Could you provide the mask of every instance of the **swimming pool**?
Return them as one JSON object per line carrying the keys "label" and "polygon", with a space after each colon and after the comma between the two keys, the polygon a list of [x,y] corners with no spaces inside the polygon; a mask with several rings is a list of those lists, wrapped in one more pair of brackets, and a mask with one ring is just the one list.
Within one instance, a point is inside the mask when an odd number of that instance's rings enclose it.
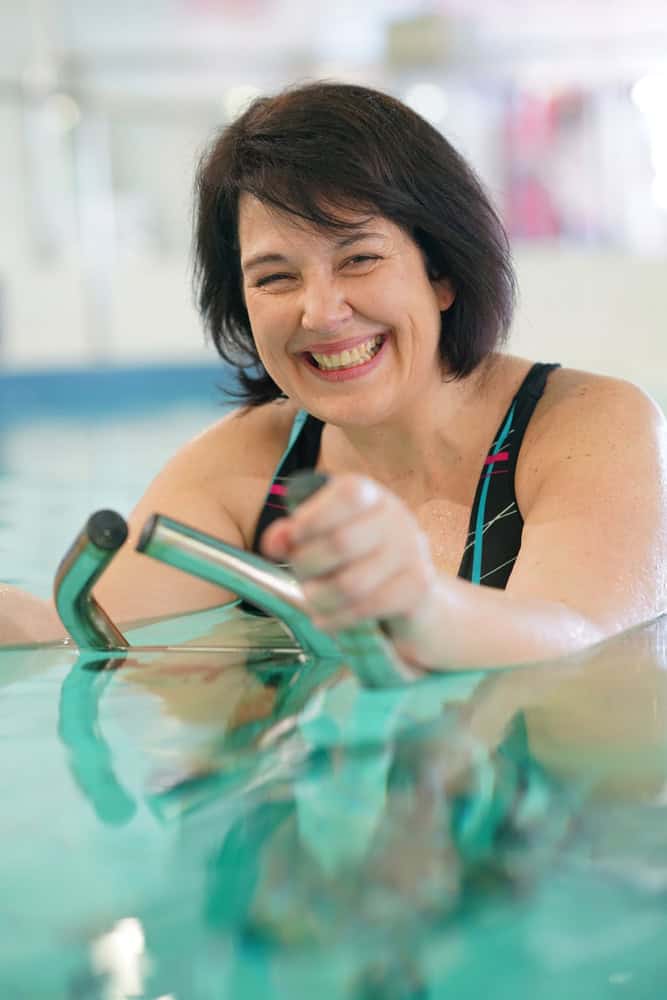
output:
{"label": "swimming pool", "polygon": [[[323,1000],[406,1000],[410,998],[661,997],[667,982],[667,813],[667,627],[662,620],[564,663],[527,670],[451,674],[400,690],[368,691],[339,663],[304,662],[290,649],[274,655],[275,632],[232,611],[221,614],[229,651],[146,649],[164,637],[148,628],[129,635],[141,647],[117,667],[60,646],[0,650],[0,785],[4,805],[0,827],[0,995],[15,998],[297,998],[316,995]],[[0,442],[1,576],[46,595],[59,557],[92,510],[106,505],[127,512],[168,453],[221,412],[213,392],[193,393],[107,409],[99,387],[90,403],[39,404],[4,422]],[[207,627],[196,617],[171,623],[182,638]],[[254,662],[247,664],[238,639],[251,639]]]}

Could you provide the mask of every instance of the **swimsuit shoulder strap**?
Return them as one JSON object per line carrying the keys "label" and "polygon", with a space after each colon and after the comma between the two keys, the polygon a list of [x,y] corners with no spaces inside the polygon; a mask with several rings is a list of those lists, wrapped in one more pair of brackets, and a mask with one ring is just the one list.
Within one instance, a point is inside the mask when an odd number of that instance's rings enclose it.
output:
{"label": "swimsuit shoulder strap", "polygon": [[471,513],[468,536],[458,576],[465,579],[504,590],[520,548],[523,522],[515,494],[515,476],[517,460],[526,429],[538,402],[543,394],[549,373],[560,365],[537,363],[532,366],[514,397],[496,434],[481,472]]}
{"label": "swimsuit shoulder strap", "polygon": [[294,420],[286,447],[274,473],[257,522],[253,539],[252,551],[259,552],[259,539],[270,523],[287,513],[284,500],[285,492],[284,480],[292,473],[301,469],[314,468],[318,459],[323,423],[303,410],[298,410]]}

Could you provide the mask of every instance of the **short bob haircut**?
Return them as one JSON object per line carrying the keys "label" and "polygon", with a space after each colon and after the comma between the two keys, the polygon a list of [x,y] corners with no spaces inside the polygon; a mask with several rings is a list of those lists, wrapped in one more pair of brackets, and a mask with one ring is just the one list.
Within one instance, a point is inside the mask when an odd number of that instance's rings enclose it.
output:
{"label": "short bob haircut", "polygon": [[275,96],[258,98],[218,136],[201,160],[197,174],[194,246],[194,275],[197,300],[205,325],[221,357],[239,369],[239,395],[248,405],[258,405],[285,395],[263,368],[256,349],[243,296],[238,229],[239,195],[246,193],[313,226],[330,231],[351,230],[350,221],[336,215],[336,210],[354,209],[387,218],[410,235],[424,253],[429,278],[449,278],[456,293],[453,305],[442,314],[439,349],[444,378],[464,378],[507,338],[517,292],[507,236],[476,175],[443,135],[408,107],[389,95],[360,86],[333,82],[314,82],[285,90]]}

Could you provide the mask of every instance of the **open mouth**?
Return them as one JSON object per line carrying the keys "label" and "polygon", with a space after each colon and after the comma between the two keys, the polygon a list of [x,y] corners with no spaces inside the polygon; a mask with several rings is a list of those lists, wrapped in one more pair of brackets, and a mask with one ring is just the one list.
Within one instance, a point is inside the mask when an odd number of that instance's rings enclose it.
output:
{"label": "open mouth", "polygon": [[307,353],[306,357],[313,366],[324,371],[334,371],[358,367],[368,362],[378,353],[387,335],[380,334],[374,336],[352,348],[336,353]]}

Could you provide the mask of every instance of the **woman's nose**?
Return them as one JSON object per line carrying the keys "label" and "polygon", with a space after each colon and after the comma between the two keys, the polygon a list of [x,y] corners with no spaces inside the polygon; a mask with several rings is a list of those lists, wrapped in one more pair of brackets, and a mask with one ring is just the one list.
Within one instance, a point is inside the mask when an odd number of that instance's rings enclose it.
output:
{"label": "woman's nose", "polygon": [[344,290],[343,284],[330,278],[321,278],[304,283],[303,292],[302,317],[302,326],[307,330],[318,333],[334,333],[352,317],[354,311],[347,300]]}

